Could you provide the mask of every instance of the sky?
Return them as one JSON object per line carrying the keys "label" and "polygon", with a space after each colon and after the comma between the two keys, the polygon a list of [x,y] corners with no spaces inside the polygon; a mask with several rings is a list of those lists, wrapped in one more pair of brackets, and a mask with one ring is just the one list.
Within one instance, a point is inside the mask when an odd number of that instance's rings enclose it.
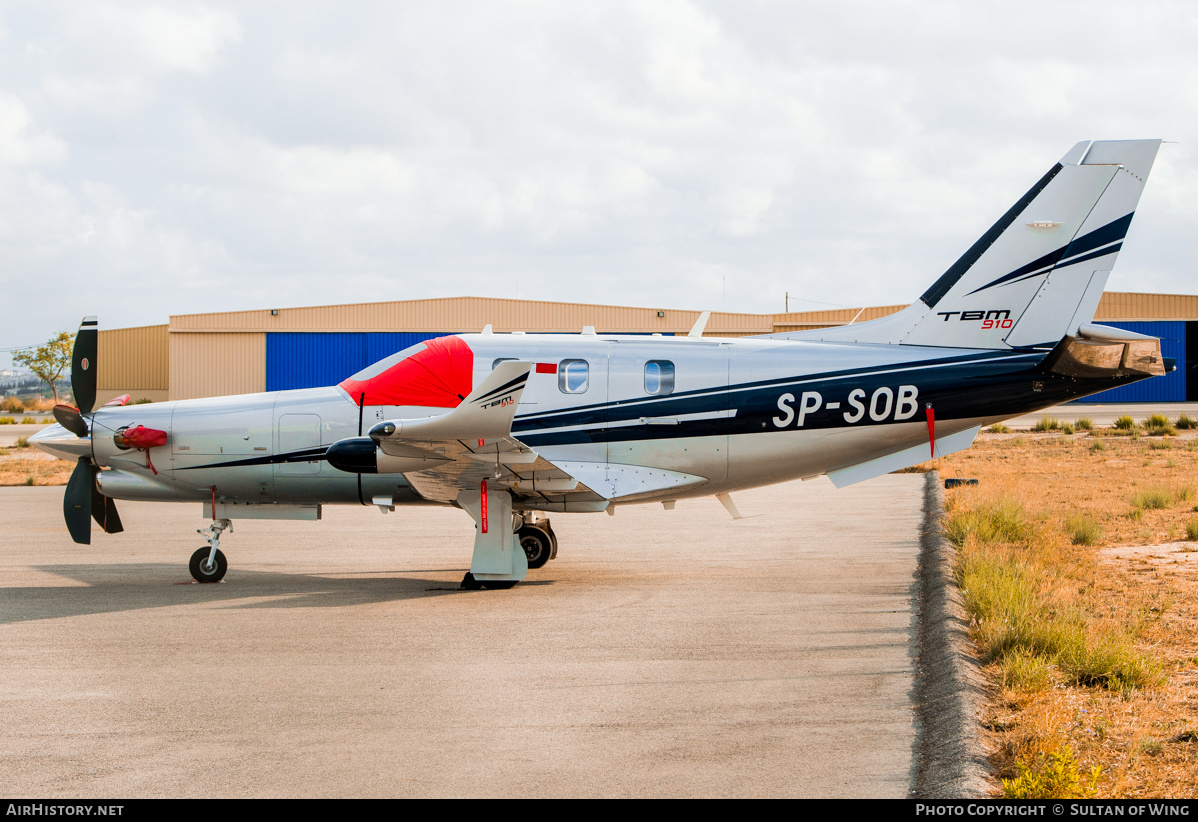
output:
{"label": "sky", "polygon": [[1107,290],[1198,294],[1192,269],[1198,226],[1198,5],[1190,2],[754,2],[355,2],[40,2],[0,2],[0,350],[39,343],[93,313],[108,328],[166,323],[171,314],[470,295],[760,313],[794,310],[912,302],[1070,147],[1081,139],[1166,139]]}

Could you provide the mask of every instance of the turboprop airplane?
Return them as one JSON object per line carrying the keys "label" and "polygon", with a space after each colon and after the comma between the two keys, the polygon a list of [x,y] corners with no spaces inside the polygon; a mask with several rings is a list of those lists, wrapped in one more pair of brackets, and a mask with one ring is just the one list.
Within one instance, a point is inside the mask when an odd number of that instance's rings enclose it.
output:
{"label": "turboprop airplane", "polygon": [[127,397],[95,409],[96,318],[86,318],[76,339],[72,375],[78,407],[57,406],[58,423],[30,438],[41,450],[78,462],[63,499],[67,527],[75,542],[89,544],[91,518],[110,534],[122,529],[113,499],[196,501],[212,521],[189,567],[198,582],[218,582],[228,567],[219,539],[235,518],[319,519],[323,504],[374,505],[386,511],[412,504],[458,506],[477,527],[466,588],[510,588],[556,555],[557,541],[546,513],[613,511],[618,505],[716,495],[735,516],[731,491],[825,474],[839,487],[968,448],[981,426],[1172,370],[1156,339],[1091,322],[1161,141],[1085,141],[1075,146],[908,308],[882,319],[840,327],[733,339],[703,338],[704,314],[688,336],[546,335],[478,333],[446,336],[412,346],[330,387],[126,406]]}

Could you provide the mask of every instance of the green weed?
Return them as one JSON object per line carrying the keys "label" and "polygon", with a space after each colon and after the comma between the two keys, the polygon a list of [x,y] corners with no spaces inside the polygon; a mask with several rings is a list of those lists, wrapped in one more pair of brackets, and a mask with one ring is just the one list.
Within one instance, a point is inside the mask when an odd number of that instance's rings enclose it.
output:
{"label": "green weed", "polygon": [[1042,756],[1032,765],[1021,762],[1016,762],[1019,773],[1016,779],[1003,780],[1004,797],[1014,799],[1082,799],[1097,797],[1098,782],[1102,772],[1100,766],[1095,766],[1086,777],[1082,776],[1072,750],[1068,745],[1046,757]]}
{"label": "green weed", "polygon": [[1101,537],[1101,529],[1098,523],[1092,519],[1082,514],[1072,514],[1066,518],[1066,531],[1070,536],[1072,544],[1090,546],[1097,544]]}
{"label": "green weed", "polygon": [[1176,430],[1167,418],[1161,414],[1153,414],[1143,421],[1143,425],[1144,433],[1149,436],[1171,436],[1176,434]]}
{"label": "green weed", "polygon": [[1023,507],[1010,499],[1002,499],[992,504],[981,506],[976,509],[957,512],[947,518],[944,524],[945,535],[958,546],[962,546],[970,536],[980,543],[1008,543],[1025,541],[1031,533]]}
{"label": "green weed", "polygon": [[1136,509],[1166,509],[1173,503],[1173,494],[1168,490],[1161,488],[1153,488],[1137,492],[1130,501]]}
{"label": "green weed", "polygon": [[1043,416],[1033,427],[1032,430],[1038,432],[1060,430],[1061,424],[1059,420],[1055,418],[1051,418],[1047,416]]}

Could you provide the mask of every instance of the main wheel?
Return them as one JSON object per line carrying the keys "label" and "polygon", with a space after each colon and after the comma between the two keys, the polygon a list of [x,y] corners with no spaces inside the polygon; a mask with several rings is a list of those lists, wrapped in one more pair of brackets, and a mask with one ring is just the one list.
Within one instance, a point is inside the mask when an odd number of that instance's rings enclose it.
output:
{"label": "main wheel", "polygon": [[550,558],[552,551],[552,543],[549,534],[540,528],[532,526],[524,526],[517,533],[520,544],[526,555],[528,567],[532,569],[540,568],[546,564]]}
{"label": "main wheel", "polygon": [[189,563],[189,569],[191,574],[196,581],[202,583],[212,583],[219,582],[224,576],[227,570],[227,561],[223,553],[218,548],[213,562],[209,564],[210,547],[206,546],[197,550],[192,556]]}

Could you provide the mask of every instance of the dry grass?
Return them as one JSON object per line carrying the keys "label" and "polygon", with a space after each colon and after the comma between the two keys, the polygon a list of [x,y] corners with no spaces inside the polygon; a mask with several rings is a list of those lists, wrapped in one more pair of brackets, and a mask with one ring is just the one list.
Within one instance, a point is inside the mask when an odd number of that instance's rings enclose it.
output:
{"label": "dry grass", "polygon": [[[989,529],[993,568],[1023,584],[1004,587],[1006,618],[975,626],[996,692],[987,723],[992,730],[997,772],[1010,782],[1035,769],[1062,762],[1067,749],[1087,786],[1096,766],[1101,771],[1095,787],[1100,797],[1198,797],[1198,547],[1191,540],[1198,536],[1192,481],[1198,473],[1198,438],[1183,429],[1165,452],[1150,448],[1148,438],[1113,437],[1109,428],[1065,438],[1058,433],[1012,435],[982,434],[971,450],[929,463],[947,476],[978,477],[981,485],[947,491],[946,504],[950,517],[974,517],[989,523],[956,535],[967,548]],[[1037,630],[1028,629],[1027,615],[1045,617]]]}
{"label": "dry grass", "polygon": [[7,456],[0,455],[0,486],[31,485],[66,485],[75,465],[39,452],[23,450],[18,452],[9,451]]}

